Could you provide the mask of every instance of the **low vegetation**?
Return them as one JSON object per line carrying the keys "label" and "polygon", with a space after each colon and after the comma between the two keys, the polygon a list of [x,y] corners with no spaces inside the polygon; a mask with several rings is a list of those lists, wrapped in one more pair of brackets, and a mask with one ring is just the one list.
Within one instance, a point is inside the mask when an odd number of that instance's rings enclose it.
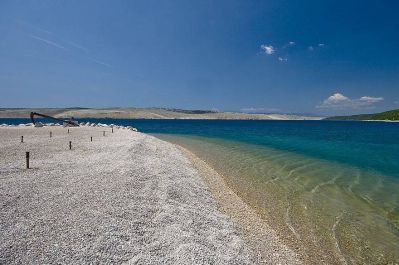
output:
{"label": "low vegetation", "polygon": [[327,120],[386,120],[395,121],[399,120],[399,109],[395,109],[397,110],[393,110],[380,113],[372,114],[364,114],[348,116],[339,116],[329,117],[325,119]]}

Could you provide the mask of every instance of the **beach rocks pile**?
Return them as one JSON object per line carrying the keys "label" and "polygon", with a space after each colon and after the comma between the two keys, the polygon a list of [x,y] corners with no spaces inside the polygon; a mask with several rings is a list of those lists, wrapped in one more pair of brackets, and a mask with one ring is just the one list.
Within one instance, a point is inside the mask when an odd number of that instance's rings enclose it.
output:
{"label": "beach rocks pile", "polygon": [[[137,132],[138,130],[135,128],[131,126],[123,126],[111,124],[95,123],[86,122],[83,122],[79,123],[79,126],[98,127],[106,128],[125,129]],[[6,124],[4,123],[0,125],[0,127],[33,127],[31,126],[38,128],[43,127],[58,126],[62,126],[67,127],[67,126],[59,124],[60,123],[46,123],[36,122],[35,124],[31,123],[21,124],[16,125],[12,124]]]}
{"label": "beach rocks pile", "polygon": [[29,126],[33,126],[33,125],[32,123],[22,124],[15,125],[11,124],[6,124],[4,123],[0,125],[0,127],[22,127]]}

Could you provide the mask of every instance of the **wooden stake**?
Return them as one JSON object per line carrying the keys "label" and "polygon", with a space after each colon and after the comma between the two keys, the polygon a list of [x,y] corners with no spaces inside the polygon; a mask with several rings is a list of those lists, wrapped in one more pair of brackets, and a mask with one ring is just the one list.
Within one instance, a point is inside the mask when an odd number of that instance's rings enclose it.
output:
{"label": "wooden stake", "polygon": [[23,136],[21,136],[21,143],[23,143]]}
{"label": "wooden stake", "polygon": [[50,130],[50,138],[52,138],[52,132]]}
{"label": "wooden stake", "polygon": [[29,169],[30,168],[29,163],[30,153],[28,152],[26,152],[26,168]]}
{"label": "wooden stake", "polygon": [[70,140],[69,142],[69,147],[70,151],[72,147],[72,142]]}
{"label": "wooden stake", "polygon": [[112,134],[113,132],[113,126],[112,128]]}
{"label": "wooden stake", "polygon": [[105,131],[103,131],[103,136],[105,136]]}
{"label": "wooden stake", "polygon": [[69,127],[68,129],[68,135],[69,133]]}
{"label": "wooden stake", "polygon": [[92,135],[90,141],[92,142]]}

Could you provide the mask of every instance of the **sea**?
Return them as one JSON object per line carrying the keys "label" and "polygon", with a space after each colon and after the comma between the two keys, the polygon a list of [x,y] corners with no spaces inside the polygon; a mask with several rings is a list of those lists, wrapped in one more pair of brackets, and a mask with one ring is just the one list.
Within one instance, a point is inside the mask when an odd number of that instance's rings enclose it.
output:
{"label": "sea", "polygon": [[[182,146],[204,161],[222,176],[231,189],[235,192],[267,222],[289,246],[305,253],[311,253],[309,259],[340,264],[399,264],[399,123],[351,121],[316,121],[236,120],[140,120],[118,119],[82,119],[81,121],[134,126],[140,131]],[[0,123],[16,124],[29,122],[29,119],[0,119]]]}

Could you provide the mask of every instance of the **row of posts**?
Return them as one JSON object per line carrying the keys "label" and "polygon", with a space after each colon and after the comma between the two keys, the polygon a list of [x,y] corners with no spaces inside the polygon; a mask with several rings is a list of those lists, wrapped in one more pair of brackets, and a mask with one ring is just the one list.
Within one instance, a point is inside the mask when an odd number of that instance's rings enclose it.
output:
{"label": "row of posts", "polygon": [[[29,169],[30,167],[29,161],[30,159],[30,152],[26,152],[26,168]],[[69,141],[69,150],[73,149],[72,148],[72,141]],[[21,137],[21,143],[25,142],[24,141],[24,137],[22,135]],[[91,135],[90,140],[91,143],[93,141],[93,137]],[[50,138],[52,138],[52,133],[50,130]],[[103,131],[103,136],[105,136],[105,131]],[[70,132],[68,128],[68,130],[68,135]],[[112,134],[113,132],[113,126],[112,128]]]}

